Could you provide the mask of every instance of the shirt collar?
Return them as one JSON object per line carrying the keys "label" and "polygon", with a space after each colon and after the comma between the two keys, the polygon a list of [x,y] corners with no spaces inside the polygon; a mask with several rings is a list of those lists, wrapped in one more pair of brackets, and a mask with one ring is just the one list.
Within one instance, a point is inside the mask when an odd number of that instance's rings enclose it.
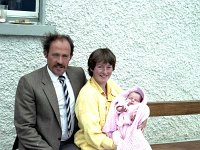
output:
{"label": "shirt collar", "polygon": [[[47,70],[49,74],[51,79],[53,82],[57,82],[58,80],[58,76],[53,73],[49,68],[47,65]],[[66,79],[67,78],[66,73],[64,71],[63,75]]]}
{"label": "shirt collar", "polygon": [[103,89],[102,89],[93,77],[90,79],[91,85],[92,83],[101,94],[104,93]]}
{"label": "shirt collar", "polygon": [[[106,94],[96,81],[93,77],[90,79],[91,84],[93,84],[96,88],[102,95],[106,96]],[[112,98],[109,96],[113,95],[112,92],[110,84],[110,81],[108,80],[106,85],[107,91],[107,99],[108,101],[112,101]]]}

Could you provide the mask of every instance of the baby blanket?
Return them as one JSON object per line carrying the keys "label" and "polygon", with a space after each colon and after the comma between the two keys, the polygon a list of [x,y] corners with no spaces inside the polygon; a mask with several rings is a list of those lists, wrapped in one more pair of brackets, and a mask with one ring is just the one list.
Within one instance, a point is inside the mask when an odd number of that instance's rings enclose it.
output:
{"label": "baby blanket", "polygon": [[[116,143],[117,145],[117,150],[152,150],[149,143],[148,142],[145,138],[141,129],[137,129],[138,125],[142,124],[142,122],[148,118],[150,113],[149,107],[147,105],[147,100],[145,95],[144,94],[143,100],[139,105],[136,114],[135,118],[132,124],[127,130],[125,138],[120,141],[121,142]],[[136,86],[124,92],[118,96],[112,101],[106,120],[106,122],[103,128],[103,132],[107,134],[107,136],[111,137],[112,139],[112,133],[117,130],[117,119],[118,115],[115,110],[115,106],[117,102],[121,100],[126,98],[130,92],[135,91],[137,91],[139,87]]]}

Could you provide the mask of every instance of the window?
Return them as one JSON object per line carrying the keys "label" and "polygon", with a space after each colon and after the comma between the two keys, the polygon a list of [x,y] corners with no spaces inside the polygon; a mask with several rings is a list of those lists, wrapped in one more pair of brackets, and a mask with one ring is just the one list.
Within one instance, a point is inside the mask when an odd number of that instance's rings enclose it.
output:
{"label": "window", "polygon": [[0,0],[0,4],[4,5],[8,5],[8,7],[7,16],[8,20],[25,19],[30,19],[32,21],[38,22],[39,20],[39,13],[40,0]]}
{"label": "window", "polygon": [[[56,27],[48,25],[45,25],[45,8],[46,0],[0,0],[0,4],[3,5],[8,5],[7,18],[7,22],[3,23],[0,23],[0,35],[23,35],[28,36],[26,35],[35,36],[44,36],[44,34],[50,32],[54,32]],[[27,23],[27,19],[31,21]]]}

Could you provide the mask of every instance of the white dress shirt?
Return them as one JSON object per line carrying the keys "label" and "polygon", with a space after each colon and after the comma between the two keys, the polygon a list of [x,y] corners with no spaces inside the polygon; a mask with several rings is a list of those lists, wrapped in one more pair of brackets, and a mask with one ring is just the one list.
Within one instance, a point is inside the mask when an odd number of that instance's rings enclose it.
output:
{"label": "white dress shirt", "polygon": [[70,82],[68,77],[65,72],[63,75],[65,78],[66,83],[68,92],[69,92],[70,99],[70,103],[71,121],[71,133],[68,133],[67,128],[67,111],[65,103],[65,98],[62,85],[59,81],[57,76],[51,72],[51,70],[47,67],[48,72],[53,83],[56,93],[59,107],[60,117],[61,122],[62,134],[61,141],[65,141],[70,138],[74,129],[74,120],[75,112],[74,114],[75,100],[74,93]]}

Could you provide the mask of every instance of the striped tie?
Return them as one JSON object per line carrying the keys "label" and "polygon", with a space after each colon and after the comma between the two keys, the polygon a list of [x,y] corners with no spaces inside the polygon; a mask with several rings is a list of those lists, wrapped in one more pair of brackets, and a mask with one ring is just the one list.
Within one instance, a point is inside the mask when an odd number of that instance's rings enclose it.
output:
{"label": "striped tie", "polygon": [[66,102],[65,100],[67,112],[67,123],[68,135],[70,133],[71,129],[71,120],[70,105],[70,99],[69,94],[67,88],[66,82],[65,81],[65,77],[63,76],[59,76],[59,78],[58,78],[60,83],[62,84],[63,89],[65,97]]}

